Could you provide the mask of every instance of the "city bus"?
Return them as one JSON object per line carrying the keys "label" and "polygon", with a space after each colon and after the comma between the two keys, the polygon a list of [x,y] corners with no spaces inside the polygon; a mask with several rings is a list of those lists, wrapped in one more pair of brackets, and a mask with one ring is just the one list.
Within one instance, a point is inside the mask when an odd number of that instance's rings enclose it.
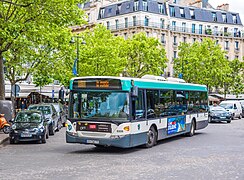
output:
{"label": "city bus", "polygon": [[124,148],[128,148],[143,145],[149,148],[156,145],[157,141],[167,138],[183,134],[189,136],[193,136],[196,130],[205,128],[208,124],[208,99],[207,88],[205,85],[201,85],[179,82],[166,81],[138,78],[99,76],[90,76],[88,77],[79,77],[71,79],[70,84],[70,88],[68,114],[68,118],[66,122],[66,142],[71,143],[92,144],[98,147],[103,147],[112,146]]}

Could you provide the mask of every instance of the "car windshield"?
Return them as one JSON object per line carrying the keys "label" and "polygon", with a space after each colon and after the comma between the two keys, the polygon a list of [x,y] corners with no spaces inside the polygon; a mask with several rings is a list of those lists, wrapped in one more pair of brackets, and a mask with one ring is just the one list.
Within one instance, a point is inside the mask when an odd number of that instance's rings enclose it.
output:
{"label": "car windshield", "polygon": [[42,121],[41,116],[42,115],[36,112],[19,112],[16,117],[14,121],[14,122],[19,123],[40,123]]}
{"label": "car windshield", "polygon": [[42,111],[44,115],[46,115],[51,114],[51,110],[50,106],[31,106],[27,109],[30,110],[38,110]]}
{"label": "car windshield", "polygon": [[70,113],[69,113],[71,118],[78,118],[95,119],[93,118],[100,119],[104,119],[104,117],[107,121],[108,119],[117,120],[127,120],[129,116],[129,93],[123,92],[96,92],[85,91],[81,92],[75,92],[71,94]]}
{"label": "car windshield", "polygon": [[215,111],[213,112],[220,111],[227,111],[222,107],[213,107],[209,110],[211,111]]}
{"label": "car windshield", "polygon": [[53,104],[54,107],[57,112],[60,112],[60,105],[58,104]]}
{"label": "car windshield", "polygon": [[233,109],[233,105],[232,104],[222,103],[224,104],[220,104],[220,106],[226,109]]}

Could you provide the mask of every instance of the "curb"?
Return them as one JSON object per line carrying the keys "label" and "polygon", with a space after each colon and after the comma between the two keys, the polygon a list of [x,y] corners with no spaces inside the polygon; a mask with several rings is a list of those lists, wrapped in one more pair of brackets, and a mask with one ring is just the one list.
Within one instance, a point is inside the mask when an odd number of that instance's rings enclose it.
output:
{"label": "curb", "polygon": [[1,145],[8,141],[9,139],[9,137],[5,137],[7,138],[0,140],[0,145]]}

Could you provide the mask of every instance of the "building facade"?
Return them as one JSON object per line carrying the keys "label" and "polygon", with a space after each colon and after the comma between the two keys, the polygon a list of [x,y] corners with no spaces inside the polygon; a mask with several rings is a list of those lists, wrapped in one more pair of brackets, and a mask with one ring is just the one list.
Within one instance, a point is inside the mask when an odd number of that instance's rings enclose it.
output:
{"label": "building facade", "polygon": [[[91,1],[84,4],[80,7],[87,13],[87,20],[89,25],[93,25],[99,23],[104,25],[116,36],[122,36],[126,39],[139,32],[145,32],[148,37],[157,37],[165,48],[169,62],[165,71],[165,76],[171,76],[174,74],[173,65],[174,58],[177,58],[178,52],[178,47],[181,42],[193,43],[195,41],[201,42],[205,38],[210,38],[216,41],[226,52],[226,58],[231,60],[236,58],[241,59],[244,55],[244,41],[243,26],[239,14],[233,12],[229,12],[229,4],[223,4],[214,9],[208,2],[208,0],[167,0],[143,0],[111,1]],[[74,27],[72,31],[77,32],[82,31],[83,27]]]}

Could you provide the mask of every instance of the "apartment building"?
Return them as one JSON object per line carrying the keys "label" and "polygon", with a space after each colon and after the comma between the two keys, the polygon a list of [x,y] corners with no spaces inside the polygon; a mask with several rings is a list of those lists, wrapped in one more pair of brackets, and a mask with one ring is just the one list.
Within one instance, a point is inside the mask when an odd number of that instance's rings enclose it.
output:
{"label": "apartment building", "polygon": [[[165,70],[165,76],[172,76],[174,72],[173,67],[173,60],[178,56],[178,47],[181,42],[193,43],[195,40],[200,42],[205,38],[211,38],[226,51],[226,58],[231,60],[235,58],[241,59],[244,55],[244,49],[243,26],[239,14],[234,12],[229,12],[229,4],[223,4],[214,9],[208,2],[208,0],[167,0],[141,0],[113,1],[104,0],[100,1],[90,1],[80,6],[86,12],[88,24],[93,25],[99,23],[103,24],[116,36],[123,36],[125,39],[139,32],[145,32],[148,37],[154,37],[159,39],[165,48],[169,61],[168,66]],[[77,32],[82,31],[85,27],[74,27],[72,31]]]}

